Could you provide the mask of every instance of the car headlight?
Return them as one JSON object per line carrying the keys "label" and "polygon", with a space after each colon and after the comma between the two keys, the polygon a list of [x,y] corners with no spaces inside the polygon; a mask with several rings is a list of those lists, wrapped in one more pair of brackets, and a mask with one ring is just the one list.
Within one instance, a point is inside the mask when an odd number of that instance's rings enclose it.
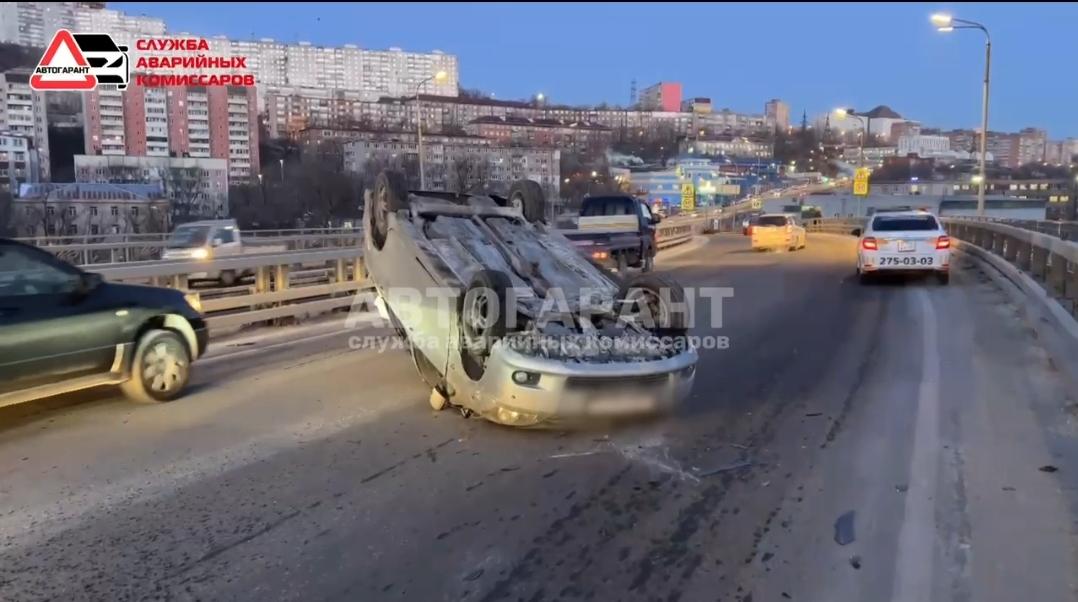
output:
{"label": "car headlight", "polygon": [[184,294],[184,298],[188,305],[198,313],[202,313],[202,308],[200,300],[200,297],[198,293],[193,292]]}
{"label": "car headlight", "polygon": [[210,250],[204,247],[194,249],[191,253],[191,257],[194,259],[210,259]]}

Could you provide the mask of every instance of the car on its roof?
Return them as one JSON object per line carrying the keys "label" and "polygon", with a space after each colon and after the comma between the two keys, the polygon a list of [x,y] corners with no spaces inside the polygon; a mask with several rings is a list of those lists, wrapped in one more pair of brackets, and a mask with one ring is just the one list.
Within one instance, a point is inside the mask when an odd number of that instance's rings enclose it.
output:
{"label": "car on its roof", "polygon": [[693,383],[698,353],[687,344],[688,308],[684,291],[676,282],[650,271],[627,278],[609,272],[580,252],[565,236],[545,223],[546,200],[538,183],[526,180],[514,183],[506,195],[468,195],[428,191],[408,191],[402,174],[384,170],[365,196],[364,263],[377,294],[376,306],[407,342],[421,378],[431,387],[431,406],[437,410],[451,405],[501,424],[524,426],[592,418],[652,414],[670,410],[688,396]]}

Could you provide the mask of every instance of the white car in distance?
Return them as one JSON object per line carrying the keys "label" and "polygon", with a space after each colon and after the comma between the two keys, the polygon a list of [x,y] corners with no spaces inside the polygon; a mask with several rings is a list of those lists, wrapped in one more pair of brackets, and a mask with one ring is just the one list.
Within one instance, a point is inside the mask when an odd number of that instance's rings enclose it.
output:
{"label": "white car in distance", "polygon": [[857,272],[862,283],[870,282],[874,275],[881,273],[933,273],[941,284],[949,284],[951,241],[936,216],[926,211],[902,211],[896,212],[880,213],[870,216],[863,231],[855,230],[854,234],[859,236],[858,245]]}

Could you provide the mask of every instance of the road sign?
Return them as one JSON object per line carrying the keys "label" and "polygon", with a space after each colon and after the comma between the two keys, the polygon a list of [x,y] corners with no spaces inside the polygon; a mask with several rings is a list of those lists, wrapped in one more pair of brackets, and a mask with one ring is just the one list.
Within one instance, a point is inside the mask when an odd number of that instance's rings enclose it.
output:
{"label": "road sign", "polygon": [[695,210],[695,188],[692,182],[684,182],[681,187],[681,207],[682,211],[691,211]]}
{"label": "road sign", "polygon": [[762,207],[762,200],[758,199],[755,199],[751,201],[751,208],[756,209],[761,209]]}
{"label": "road sign", "polygon": [[869,180],[871,169],[862,167],[856,170],[853,185],[853,194],[856,196],[860,196],[865,197],[869,195]]}

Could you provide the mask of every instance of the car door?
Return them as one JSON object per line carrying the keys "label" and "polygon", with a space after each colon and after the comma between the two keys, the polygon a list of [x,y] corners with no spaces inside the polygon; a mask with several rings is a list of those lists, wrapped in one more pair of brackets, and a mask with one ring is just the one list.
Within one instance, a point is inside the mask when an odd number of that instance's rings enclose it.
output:
{"label": "car door", "polygon": [[90,286],[94,279],[38,249],[15,243],[0,243],[0,392],[9,392],[93,374],[108,372],[114,362],[121,333],[122,308],[114,308]]}

